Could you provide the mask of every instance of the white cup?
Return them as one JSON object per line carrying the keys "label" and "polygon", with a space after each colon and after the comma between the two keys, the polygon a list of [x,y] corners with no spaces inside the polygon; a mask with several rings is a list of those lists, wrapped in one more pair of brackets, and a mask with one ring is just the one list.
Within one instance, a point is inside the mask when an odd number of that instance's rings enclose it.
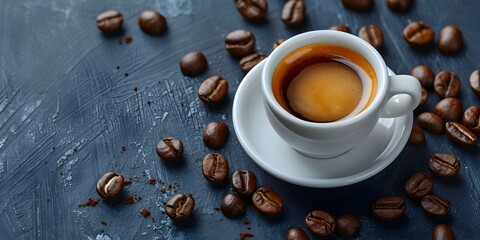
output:
{"label": "white cup", "polygon": [[[413,111],[419,104],[421,97],[421,87],[417,79],[408,75],[399,75],[389,76],[387,67],[381,55],[367,42],[351,34],[330,30],[318,30],[297,35],[287,40],[274,50],[268,58],[262,72],[262,93],[264,97],[265,108],[270,124],[279,136],[292,147],[301,153],[314,158],[327,158],[339,155],[354,147],[368,136],[375,126],[380,118],[389,118],[403,116]],[[377,78],[377,90],[373,100],[368,107],[356,115],[331,122],[320,123],[303,120],[291,114],[278,103],[272,91],[272,81],[275,70],[284,57],[296,49],[307,45],[320,43],[338,45],[348,48],[361,55],[367,60],[373,68]]]}

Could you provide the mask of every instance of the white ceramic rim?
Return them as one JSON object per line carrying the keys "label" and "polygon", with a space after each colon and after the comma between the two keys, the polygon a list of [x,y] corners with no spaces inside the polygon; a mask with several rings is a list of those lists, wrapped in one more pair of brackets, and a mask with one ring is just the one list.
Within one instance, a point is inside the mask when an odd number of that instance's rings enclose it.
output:
{"label": "white ceramic rim", "polygon": [[[365,118],[381,107],[384,101],[388,87],[388,71],[385,63],[378,51],[367,42],[357,36],[339,31],[331,30],[317,30],[299,34],[288,39],[276,48],[265,61],[265,66],[263,69],[261,77],[263,94],[269,107],[276,113],[289,121],[309,127],[318,129],[333,128],[339,128],[353,124],[360,119]],[[370,106],[358,114],[352,117],[332,122],[324,123],[310,122],[296,117],[287,111],[278,103],[273,94],[271,83],[275,69],[279,62],[288,54],[294,50],[304,46],[318,43],[328,43],[343,46],[349,48],[365,57],[370,62],[376,73],[378,82],[376,95]],[[317,39],[322,38],[322,41]],[[328,41],[323,39],[329,39]]]}

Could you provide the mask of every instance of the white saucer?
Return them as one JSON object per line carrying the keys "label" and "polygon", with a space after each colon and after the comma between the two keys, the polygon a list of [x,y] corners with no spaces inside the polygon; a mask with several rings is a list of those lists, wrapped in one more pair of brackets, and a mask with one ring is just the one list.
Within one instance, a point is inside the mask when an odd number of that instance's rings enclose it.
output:
{"label": "white saucer", "polygon": [[271,174],[283,180],[297,185],[320,188],[337,187],[353,184],[366,179],[376,174],[393,162],[403,149],[409,137],[413,121],[413,112],[403,117],[386,119],[380,119],[372,132],[360,145],[337,157],[325,159],[319,159],[311,158],[297,152],[279,137],[270,125],[264,110],[263,99],[261,91],[261,72],[265,63],[265,59],[247,74],[237,89],[233,104],[233,122],[236,135],[245,151],[258,165]]}

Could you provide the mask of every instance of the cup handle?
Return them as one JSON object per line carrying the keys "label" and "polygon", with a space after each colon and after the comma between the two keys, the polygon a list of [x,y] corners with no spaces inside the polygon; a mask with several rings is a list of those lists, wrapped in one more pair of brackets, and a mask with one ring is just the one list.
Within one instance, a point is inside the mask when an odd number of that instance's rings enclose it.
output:
{"label": "cup handle", "polygon": [[381,114],[381,118],[392,118],[402,116],[407,114],[412,111],[419,105],[421,98],[421,86],[419,82],[415,77],[408,75],[394,75],[389,77],[389,88],[387,92],[386,98]]}

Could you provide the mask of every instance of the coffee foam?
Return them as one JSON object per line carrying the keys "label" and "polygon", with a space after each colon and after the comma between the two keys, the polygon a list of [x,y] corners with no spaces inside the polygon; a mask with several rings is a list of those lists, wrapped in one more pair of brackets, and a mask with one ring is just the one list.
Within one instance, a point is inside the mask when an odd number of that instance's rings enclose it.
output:
{"label": "coffee foam", "polygon": [[362,70],[364,69],[352,62],[350,62],[344,59],[339,58],[335,58],[334,60],[342,63],[352,68],[360,78],[362,82],[363,87],[362,92],[362,96],[358,104],[354,110],[349,114],[343,118],[341,119],[344,119],[352,117],[358,114],[368,107],[368,104],[371,103],[372,97],[371,99],[372,94],[372,90],[375,89],[376,91],[376,86],[374,89],[372,81],[366,71]]}
{"label": "coffee foam", "polygon": [[292,110],[306,119],[317,122],[329,122],[339,120],[350,114],[356,108],[362,97],[363,91],[363,83],[356,71],[349,66],[336,61],[332,61],[313,64],[305,68],[296,76],[292,79],[287,90],[287,97],[288,103]]}
{"label": "coffee foam", "polygon": [[282,85],[287,75],[298,65],[304,60],[319,57],[329,58],[335,61],[339,62],[348,66],[354,70],[362,80],[363,87],[362,92],[362,97],[353,111],[342,119],[353,117],[367,108],[375,97],[378,86],[377,76],[371,64],[360,54],[349,48],[333,44],[311,44],[299,48],[291,52],[282,59],[277,66],[274,72],[272,82],[272,91],[277,102],[287,111],[294,115],[289,106],[284,98],[285,94]]}

